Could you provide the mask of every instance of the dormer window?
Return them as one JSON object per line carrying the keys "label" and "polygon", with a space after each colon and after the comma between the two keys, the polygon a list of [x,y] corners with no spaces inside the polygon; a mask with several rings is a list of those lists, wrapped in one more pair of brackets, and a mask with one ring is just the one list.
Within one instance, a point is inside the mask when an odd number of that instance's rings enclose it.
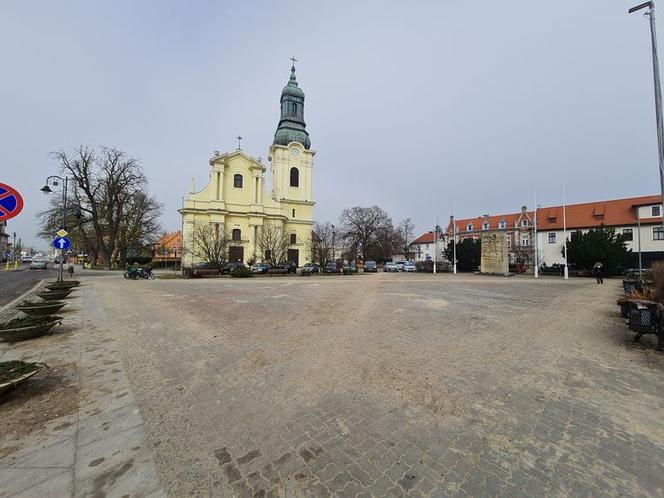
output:
{"label": "dormer window", "polygon": [[482,225],[482,230],[488,230],[489,228],[489,224],[488,222],[484,222]]}
{"label": "dormer window", "polygon": [[498,228],[501,229],[505,229],[506,227],[506,221],[500,221],[498,224]]}
{"label": "dormer window", "polygon": [[526,220],[522,220],[521,224],[523,228],[524,227],[527,227],[528,225],[528,221]]}
{"label": "dormer window", "polygon": [[468,231],[472,231],[473,230],[473,226],[472,224],[468,224],[466,227],[467,232]]}

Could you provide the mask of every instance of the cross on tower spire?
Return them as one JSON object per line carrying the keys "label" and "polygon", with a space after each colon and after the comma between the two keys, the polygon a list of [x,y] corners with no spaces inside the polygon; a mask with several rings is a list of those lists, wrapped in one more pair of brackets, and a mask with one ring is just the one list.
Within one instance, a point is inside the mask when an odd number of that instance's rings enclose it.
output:
{"label": "cross on tower spire", "polygon": [[288,59],[292,61],[292,66],[294,69],[294,63],[298,61],[293,55],[292,57]]}
{"label": "cross on tower spire", "polygon": [[241,150],[241,140],[244,138],[239,135],[236,137],[238,141],[238,148],[236,149]]}

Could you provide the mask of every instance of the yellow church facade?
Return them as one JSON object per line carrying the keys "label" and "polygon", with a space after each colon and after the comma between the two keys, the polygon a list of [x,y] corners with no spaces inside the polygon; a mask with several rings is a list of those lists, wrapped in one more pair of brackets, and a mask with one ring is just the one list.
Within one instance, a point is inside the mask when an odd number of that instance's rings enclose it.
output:
{"label": "yellow church facade", "polygon": [[265,259],[257,242],[261,229],[267,225],[273,225],[289,238],[288,260],[300,266],[310,261],[310,244],[313,221],[313,196],[312,187],[314,151],[310,149],[310,142],[304,119],[304,94],[296,82],[294,65],[288,83],[284,88],[281,97],[281,118],[268,153],[270,165],[271,187],[270,194],[266,190],[265,179],[266,168],[261,159],[249,156],[241,149],[226,153],[216,153],[209,161],[210,168],[208,184],[201,191],[195,192],[192,186],[181,210],[183,230],[183,264],[187,266],[199,261],[192,250],[194,227],[198,225],[208,225],[217,230],[224,230],[232,236],[226,261],[260,261]]}

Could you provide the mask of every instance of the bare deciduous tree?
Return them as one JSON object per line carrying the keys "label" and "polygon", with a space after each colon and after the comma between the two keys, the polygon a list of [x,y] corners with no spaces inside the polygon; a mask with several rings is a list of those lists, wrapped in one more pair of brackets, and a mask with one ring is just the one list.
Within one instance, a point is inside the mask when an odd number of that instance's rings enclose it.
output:
{"label": "bare deciduous tree", "polygon": [[358,251],[365,260],[375,242],[380,230],[392,225],[389,215],[381,208],[377,206],[365,207],[356,206],[351,208],[344,209],[340,217],[340,219],[343,229],[343,236],[347,242],[347,246],[351,249],[351,259]]}
{"label": "bare deciduous tree", "polygon": [[[63,173],[73,179],[70,195],[71,208],[69,212],[79,215],[76,220],[71,220],[72,226],[80,227],[79,234],[90,251],[98,252],[102,259],[105,268],[110,268],[117,258],[123,259],[130,247],[143,247],[158,231],[158,221],[161,205],[147,193],[147,179],[139,162],[122,151],[114,148],[102,147],[98,154],[88,146],[80,146],[69,153],[62,150],[51,153],[51,157],[59,162]],[[51,216],[46,211],[42,215],[42,231],[50,230]]]}
{"label": "bare deciduous tree", "polygon": [[411,243],[413,239],[415,225],[409,217],[399,223],[398,227],[396,229],[401,245],[400,250],[402,250],[406,259],[409,260],[411,259],[412,253]]}
{"label": "bare deciduous tree", "polygon": [[334,260],[334,253],[335,235],[334,226],[329,223],[315,223],[309,245],[311,254],[312,262],[317,263],[323,271],[328,263]]}
{"label": "bare deciduous tree", "polygon": [[193,224],[192,232],[191,245],[186,248],[186,252],[199,259],[205,262],[216,264],[220,269],[225,262],[226,256],[228,252],[228,248],[231,242],[231,237],[225,225],[197,222]]}
{"label": "bare deciduous tree", "polygon": [[258,228],[256,239],[256,247],[261,259],[273,266],[275,266],[285,261],[287,257],[290,241],[288,234],[284,233],[282,228],[274,224],[266,224]]}

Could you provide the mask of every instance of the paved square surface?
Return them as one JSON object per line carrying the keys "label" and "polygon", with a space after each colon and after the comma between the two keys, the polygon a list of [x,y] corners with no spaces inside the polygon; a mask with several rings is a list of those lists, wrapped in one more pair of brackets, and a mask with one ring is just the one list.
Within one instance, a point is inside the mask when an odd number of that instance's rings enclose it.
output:
{"label": "paved square surface", "polygon": [[598,287],[591,279],[558,280],[546,279],[379,273],[352,277],[337,277],[130,281],[114,278],[95,279],[85,292],[95,292],[111,325],[106,333],[113,336],[144,422],[165,492],[172,496],[556,496],[664,496],[664,359],[646,339],[646,346],[634,345],[614,303],[621,287],[616,279]]}

